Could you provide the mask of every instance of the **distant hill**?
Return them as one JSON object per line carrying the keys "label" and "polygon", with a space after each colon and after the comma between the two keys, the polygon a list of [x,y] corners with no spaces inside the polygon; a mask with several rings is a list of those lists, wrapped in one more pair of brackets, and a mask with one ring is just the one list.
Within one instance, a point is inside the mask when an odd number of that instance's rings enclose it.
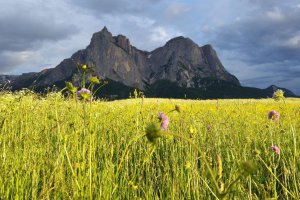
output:
{"label": "distant hill", "polygon": [[[101,95],[106,96],[112,95],[118,98],[127,98],[129,95],[129,91],[133,91],[135,87],[145,92],[145,94],[152,97],[186,98],[256,98],[271,97],[274,90],[272,86],[266,89],[262,89],[246,87],[242,87],[238,79],[224,68],[215,51],[211,45],[207,45],[200,47],[190,39],[181,36],[169,40],[165,45],[150,52],[140,50],[130,44],[129,39],[122,35],[114,36],[104,27],[101,31],[93,34],[91,41],[87,48],[76,52],[71,57],[64,60],[54,68],[48,69],[35,73],[26,73],[19,76],[0,76],[0,83],[9,80],[12,90],[18,90],[24,88],[31,88],[37,91],[42,91],[46,88],[54,85],[58,88],[64,87],[65,81],[72,81],[75,85],[79,80],[77,64],[86,64],[95,66],[95,74],[109,81],[109,84],[101,89]],[[287,96],[295,96],[291,91],[285,90]]]}

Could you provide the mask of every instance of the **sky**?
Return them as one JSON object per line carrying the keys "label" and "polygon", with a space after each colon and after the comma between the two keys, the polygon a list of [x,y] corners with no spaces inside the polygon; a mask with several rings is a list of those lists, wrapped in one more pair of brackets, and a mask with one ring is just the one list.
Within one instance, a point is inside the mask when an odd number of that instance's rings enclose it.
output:
{"label": "sky", "polygon": [[150,51],[165,44],[170,39],[177,36],[188,37],[200,46],[212,44],[225,68],[239,79],[242,85],[262,88],[266,88],[272,84],[287,88],[300,96],[300,0],[175,0],[51,0],[47,1],[41,0],[0,0],[0,74],[20,74],[26,72],[35,72],[58,65],[63,59],[68,58],[78,50],[86,48],[89,43],[93,33],[100,31],[105,25],[113,35],[121,34],[128,37],[132,45],[140,49]]}

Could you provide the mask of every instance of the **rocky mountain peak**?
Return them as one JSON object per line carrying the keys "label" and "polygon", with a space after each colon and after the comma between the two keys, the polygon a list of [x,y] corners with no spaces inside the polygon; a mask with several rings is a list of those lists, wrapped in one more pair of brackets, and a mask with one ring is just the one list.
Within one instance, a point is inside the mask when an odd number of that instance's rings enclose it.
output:
{"label": "rocky mountain peak", "polygon": [[105,26],[102,30],[93,34],[90,44],[91,46],[96,45],[100,43],[101,43],[101,41],[105,40],[107,41],[111,41],[113,39],[112,32],[111,34]]}
{"label": "rocky mountain peak", "polygon": [[22,85],[38,77],[39,80],[34,83],[39,87],[46,87],[54,84],[58,82],[62,83],[66,80],[76,80],[76,64],[81,63],[95,66],[95,73],[102,77],[118,82],[130,87],[134,87],[143,90],[148,86],[153,84],[161,80],[166,80],[174,83],[181,87],[188,88],[199,88],[203,87],[202,80],[211,81],[209,80],[227,82],[234,85],[240,86],[238,79],[226,71],[219,59],[215,51],[210,44],[200,47],[189,38],[181,36],[171,39],[163,46],[150,52],[142,51],[131,45],[129,40],[126,36],[122,35],[113,36],[105,26],[101,31],[94,33],[89,44],[86,49],[80,50],[73,54],[70,58],[63,61],[56,67],[47,71],[46,73],[38,73],[31,75],[29,80],[28,76],[18,77],[15,85]]}
{"label": "rocky mountain peak", "polygon": [[117,35],[119,36],[115,36],[114,38],[116,45],[120,46],[119,47],[123,49],[127,52],[131,54],[132,53],[131,50],[132,49],[131,46],[129,39],[125,36],[121,35]]}
{"label": "rocky mountain peak", "polygon": [[164,47],[169,49],[173,49],[177,48],[177,50],[181,50],[179,49],[185,50],[183,49],[187,47],[190,48],[198,48],[198,45],[193,42],[190,38],[182,37],[184,36],[180,36],[169,40],[170,41],[167,41]]}

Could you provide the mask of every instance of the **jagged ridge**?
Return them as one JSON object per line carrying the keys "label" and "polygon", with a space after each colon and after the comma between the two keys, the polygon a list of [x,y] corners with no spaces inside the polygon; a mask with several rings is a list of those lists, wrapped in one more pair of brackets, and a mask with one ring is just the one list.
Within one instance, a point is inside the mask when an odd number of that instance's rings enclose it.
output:
{"label": "jagged ridge", "polygon": [[227,72],[221,63],[211,45],[207,45],[200,47],[188,38],[178,37],[170,40],[164,46],[149,52],[140,50],[131,45],[129,39],[122,35],[114,36],[105,27],[99,32],[93,34],[91,41],[87,48],[79,51],[72,55],[72,57],[61,62],[57,67],[33,74],[26,74],[15,79],[15,89],[25,84],[26,81],[33,78],[40,78],[35,83],[37,87],[46,87],[60,81],[71,79],[75,76],[77,63],[81,63],[92,64],[96,66],[96,73],[100,76],[119,82],[131,87],[135,87],[141,89],[145,89],[145,86],[153,84],[159,80],[165,79],[176,83],[182,87],[201,87],[197,81],[203,78],[210,78],[216,80],[228,81],[236,85],[240,85],[238,79]]}
{"label": "jagged ridge", "polygon": [[[212,46],[208,44],[200,47],[190,39],[181,36],[169,40],[165,45],[150,52],[140,50],[130,44],[129,39],[122,35],[113,36],[105,26],[100,32],[94,33],[89,44],[86,49],[80,50],[75,53],[69,58],[64,60],[54,68],[41,71],[37,73],[28,73],[15,77],[11,77],[11,85],[13,90],[17,90],[26,87],[34,86],[37,90],[42,90],[47,87],[55,85],[59,87],[63,87],[65,81],[73,81],[75,85],[79,78],[77,68],[77,64],[86,64],[96,66],[95,70],[95,74],[103,78],[108,79],[118,84],[117,85],[123,84],[128,88],[137,88],[152,91],[151,95],[155,96],[155,90],[153,94],[153,88],[157,88],[157,84],[162,83],[165,79],[175,87],[184,88],[189,88],[195,93],[193,88],[198,89],[202,91],[213,90],[213,88],[219,88],[219,90],[227,91],[228,95],[222,91],[222,96],[230,96],[230,91],[237,90],[241,88],[239,80],[233,75],[226,71]],[[269,89],[257,93],[261,94],[270,93]],[[234,91],[233,97],[238,96]]]}

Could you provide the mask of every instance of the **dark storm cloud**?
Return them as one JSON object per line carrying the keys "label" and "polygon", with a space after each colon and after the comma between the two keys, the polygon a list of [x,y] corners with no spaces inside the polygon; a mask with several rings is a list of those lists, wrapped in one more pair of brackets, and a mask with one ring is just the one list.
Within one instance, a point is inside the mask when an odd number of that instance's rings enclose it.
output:
{"label": "dark storm cloud", "polygon": [[38,56],[32,52],[40,50],[45,42],[50,42],[54,43],[69,37],[79,31],[78,28],[64,20],[61,20],[60,11],[54,9],[53,5],[49,4],[41,4],[40,0],[32,1],[16,1],[12,0],[7,2],[1,2],[0,7],[0,73],[8,73],[19,67],[26,62],[29,63],[30,59],[33,60]]}
{"label": "dark storm cloud", "polygon": [[54,21],[48,20],[48,17],[46,16],[42,18],[36,18],[25,13],[21,13],[17,15],[7,16],[0,16],[0,51],[6,50],[7,51],[20,51],[34,47],[41,42],[46,40],[55,41],[66,38],[78,30],[73,25],[69,25],[64,23],[58,23]]}
{"label": "dark storm cloud", "polygon": [[240,58],[252,64],[275,62],[287,60],[289,61],[300,62],[300,25],[299,21],[300,17],[300,9],[291,13],[281,13],[281,11],[275,9],[267,13],[258,15],[258,16],[240,21],[233,24],[221,27],[216,33],[216,44],[219,48],[239,52]]}
{"label": "dark storm cloud", "polygon": [[68,24],[65,22],[58,22],[48,13],[43,13],[42,17],[36,13],[32,12],[25,12],[21,10],[16,10],[15,13],[11,13],[7,15],[0,15],[0,26],[1,48],[4,48],[8,50],[16,50],[26,48],[27,44],[29,46],[36,41],[48,40],[52,40],[54,41],[65,38],[76,32],[78,30],[72,25]]}
{"label": "dark storm cloud", "polygon": [[97,15],[108,14],[114,14],[135,13],[141,12],[147,10],[147,7],[153,5],[153,3],[156,3],[162,0],[130,0],[132,1],[124,0],[100,0],[102,1],[96,0],[88,0],[90,1],[84,0],[68,0],[70,4],[74,4],[82,8],[87,8]]}
{"label": "dark storm cloud", "polygon": [[290,89],[296,93],[300,93],[299,87],[300,81],[300,25],[299,21],[300,17],[300,5],[295,1],[290,1],[282,2],[275,0],[274,1],[268,0],[264,1],[254,0],[248,0],[255,3],[249,15],[244,17],[229,24],[225,24],[215,29],[213,33],[213,43],[222,51],[232,52],[230,56],[226,57],[227,61],[230,60],[237,60],[243,64],[243,69],[236,74],[241,81],[243,85],[262,87],[266,87],[273,84]]}

